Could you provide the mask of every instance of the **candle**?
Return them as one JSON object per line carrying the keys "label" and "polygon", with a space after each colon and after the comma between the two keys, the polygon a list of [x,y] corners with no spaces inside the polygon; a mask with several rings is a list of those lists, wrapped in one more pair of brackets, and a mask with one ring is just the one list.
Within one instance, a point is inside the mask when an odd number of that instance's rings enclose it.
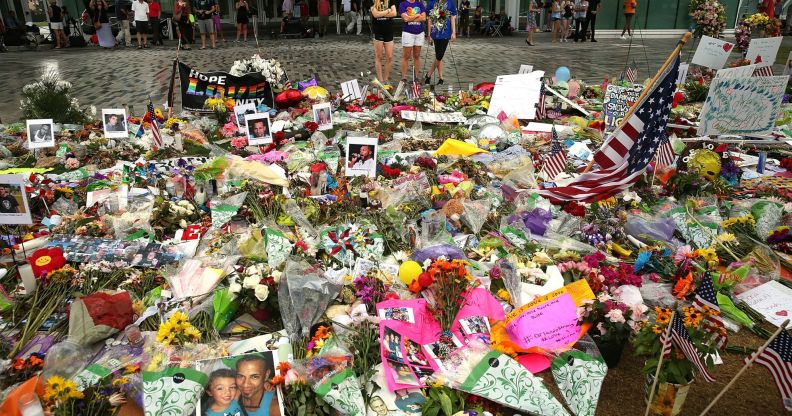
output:
{"label": "candle", "polygon": [[20,275],[24,288],[25,286],[26,293],[31,294],[36,288],[36,280],[31,265],[27,263],[18,267],[18,271]]}

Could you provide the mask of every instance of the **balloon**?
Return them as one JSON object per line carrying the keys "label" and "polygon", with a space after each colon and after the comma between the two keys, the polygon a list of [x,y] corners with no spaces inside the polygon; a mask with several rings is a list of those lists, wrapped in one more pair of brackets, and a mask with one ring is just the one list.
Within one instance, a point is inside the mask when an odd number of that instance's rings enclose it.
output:
{"label": "balloon", "polygon": [[401,264],[399,271],[399,278],[404,284],[409,286],[423,271],[421,264],[417,262],[412,260],[408,260]]}
{"label": "balloon", "polygon": [[494,82],[483,82],[478,84],[474,87],[474,91],[475,91],[483,95],[490,94],[494,88]]}
{"label": "balloon", "polygon": [[565,82],[570,80],[571,78],[570,70],[566,67],[565,66],[561,66],[556,70],[555,74],[555,78],[559,81],[563,81]]}
{"label": "balloon", "polygon": [[278,94],[275,98],[275,103],[276,107],[283,109],[297,105],[302,99],[302,95],[299,90],[293,89],[287,89]]}
{"label": "balloon", "polygon": [[324,99],[328,97],[328,92],[325,88],[318,86],[311,86],[304,89],[302,93],[305,96],[313,100],[317,100]]}

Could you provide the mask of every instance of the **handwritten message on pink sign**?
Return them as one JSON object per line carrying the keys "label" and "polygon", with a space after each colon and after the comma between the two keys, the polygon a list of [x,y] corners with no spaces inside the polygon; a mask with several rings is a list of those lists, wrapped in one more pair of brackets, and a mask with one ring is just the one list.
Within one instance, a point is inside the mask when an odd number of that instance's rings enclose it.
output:
{"label": "handwritten message on pink sign", "polygon": [[523,348],[538,347],[547,350],[553,350],[561,348],[578,340],[580,336],[580,328],[577,323],[576,305],[569,293],[560,290],[547,295],[523,310],[506,325],[507,332],[512,340]]}

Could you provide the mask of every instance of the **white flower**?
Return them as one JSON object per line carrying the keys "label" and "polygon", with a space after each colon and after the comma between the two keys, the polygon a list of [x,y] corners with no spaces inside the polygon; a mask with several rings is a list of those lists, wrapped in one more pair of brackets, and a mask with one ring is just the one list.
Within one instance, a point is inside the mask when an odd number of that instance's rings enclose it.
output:
{"label": "white flower", "polygon": [[254,292],[255,296],[258,300],[263,302],[267,299],[269,292],[269,288],[268,286],[263,284],[258,284],[255,288]]}
{"label": "white flower", "polygon": [[258,286],[261,279],[258,275],[249,275],[245,277],[243,281],[242,286],[247,289],[251,289],[256,287]]}
{"label": "white flower", "polygon": [[281,278],[283,273],[276,269],[271,272],[271,275],[275,283],[277,283],[279,282]]}
{"label": "white flower", "polygon": [[605,316],[610,319],[611,322],[616,323],[622,323],[626,322],[623,313],[620,309],[612,309],[612,310],[608,312]]}
{"label": "white flower", "polygon": [[431,265],[432,263],[431,259],[427,259],[429,258],[425,259],[423,263],[423,267],[424,269],[428,269]]}
{"label": "white flower", "polygon": [[180,219],[179,225],[181,228],[186,229],[188,226],[187,220],[183,219],[181,221]]}
{"label": "white flower", "polygon": [[229,292],[233,294],[237,294],[238,293],[242,290],[242,286],[238,283],[234,282],[229,285]]}

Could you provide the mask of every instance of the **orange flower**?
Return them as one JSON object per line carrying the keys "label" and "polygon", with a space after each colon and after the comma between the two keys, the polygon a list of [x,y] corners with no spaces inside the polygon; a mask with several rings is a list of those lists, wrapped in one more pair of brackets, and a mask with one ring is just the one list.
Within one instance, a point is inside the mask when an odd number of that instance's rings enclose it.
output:
{"label": "orange flower", "polygon": [[692,272],[689,272],[686,277],[679,279],[675,284],[672,292],[677,299],[681,299],[685,298],[688,294],[692,292],[694,288],[693,285],[693,277]]}
{"label": "orange flower", "polygon": [[280,375],[285,376],[288,371],[291,367],[289,363],[284,361],[285,362],[280,362],[277,367],[278,372],[279,370]]}
{"label": "orange flower", "polygon": [[284,377],[280,375],[277,375],[270,380],[270,384],[274,386],[276,386],[283,383],[284,379]]}

